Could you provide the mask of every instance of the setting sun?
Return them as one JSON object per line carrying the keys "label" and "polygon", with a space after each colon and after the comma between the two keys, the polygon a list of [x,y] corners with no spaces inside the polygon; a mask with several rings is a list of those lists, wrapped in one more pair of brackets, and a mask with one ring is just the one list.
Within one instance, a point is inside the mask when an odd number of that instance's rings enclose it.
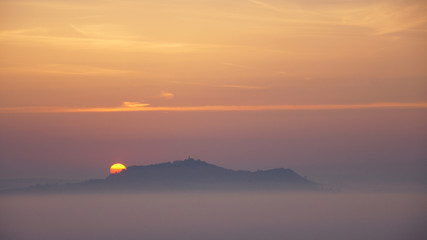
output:
{"label": "setting sun", "polygon": [[114,174],[119,173],[124,170],[126,170],[126,166],[120,163],[115,163],[117,164],[113,164],[110,168],[110,174]]}

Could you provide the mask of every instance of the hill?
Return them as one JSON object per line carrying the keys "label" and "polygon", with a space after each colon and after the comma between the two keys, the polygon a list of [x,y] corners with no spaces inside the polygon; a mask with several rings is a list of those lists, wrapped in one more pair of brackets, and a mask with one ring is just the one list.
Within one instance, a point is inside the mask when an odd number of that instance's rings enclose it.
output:
{"label": "hill", "polygon": [[199,160],[188,158],[188,159],[171,162],[142,166],[129,166],[127,169],[115,174],[111,174],[104,179],[95,179],[79,183],[74,183],[59,185],[38,185],[23,189],[8,190],[8,192],[106,192],[114,191],[115,192],[130,191],[172,191],[191,190],[206,191],[217,190],[236,191],[243,190],[247,191],[264,190],[313,190],[317,188],[317,184],[299,175],[291,169],[278,168],[269,170],[247,171],[238,171],[224,168]]}

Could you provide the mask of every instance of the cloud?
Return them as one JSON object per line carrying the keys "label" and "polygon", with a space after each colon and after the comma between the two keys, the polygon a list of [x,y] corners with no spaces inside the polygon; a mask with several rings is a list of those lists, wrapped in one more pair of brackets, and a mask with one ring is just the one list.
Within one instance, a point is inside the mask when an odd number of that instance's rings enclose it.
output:
{"label": "cloud", "polygon": [[192,85],[201,86],[211,87],[220,88],[234,88],[238,89],[257,90],[261,90],[268,89],[272,88],[269,86],[257,85],[253,85],[233,84],[211,84],[200,82],[192,82],[174,81],[170,81],[171,83],[178,84]]}
{"label": "cloud", "polygon": [[161,98],[170,99],[174,98],[174,94],[170,92],[162,91],[161,90],[160,96]]}
{"label": "cloud", "polygon": [[307,105],[217,105],[195,106],[150,106],[150,104],[137,102],[123,102],[122,106],[114,107],[82,108],[70,108],[48,107],[22,107],[0,108],[0,113],[83,113],[112,112],[221,112],[244,111],[283,111],[300,110],[304,111],[319,110],[340,110],[363,109],[423,109],[427,108],[427,102],[407,103],[379,103],[357,104],[329,104]]}
{"label": "cloud", "polygon": [[90,28],[90,33],[95,36],[86,37],[84,28],[73,25],[72,26],[68,25],[73,33],[77,33],[82,36],[75,36],[59,35],[55,33],[50,29],[41,28],[37,28],[10,30],[6,30],[0,31],[0,42],[26,42],[27,44],[35,44],[40,43],[53,46],[57,46],[78,49],[96,48],[101,49],[114,49],[115,51],[134,52],[146,52],[169,53],[173,53],[192,52],[207,49],[229,47],[224,45],[206,44],[198,44],[182,42],[158,41],[149,41],[140,39],[138,36],[131,35],[127,36],[111,32]]}
{"label": "cloud", "polygon": [[279,12],[283,12],[283,9],[280,8],[268,3],[260,1],[252,0],[249,1],[252,2],[252,3],[268,9]]}
{"label": "cloud", "polygon": [[[357,1],[349,1],[345,2],[341,1],[319,4],[308,1],[294,2],[287,2],[286,6],[283,3],[280,5],[268,3],[267,1],[249,0],[249,2],[262,8],[282,14],[281,21],[292,21],[296,23],[322,25],[348,26],[361,27],[371,29],[376,35],[382,35],[406,31],[416,31],[425,32],[426,28],[427,20],[425,13],[427,9],[427,5],[421,1],[363,1],[358,3]],[[342,32],[341,27],[335,31]]]}
{"label": "cloud", "polygon": [[109,68],[89,66],[85,65],[61,64],[42,64],[38,65],[32,66],[8,67],[0,67],[1,72],[22,73],[34,73],[38,74],[59,75],[73,75],[96,76],[103,75],[107,76],[116,75],[125,75],[134,74],[137,72],[129,70]]}
{"label": "cloud", "polygon": [[230,62],[222,62],[221,64],[228,66],[240,68],[245,68],[248,66],[243,65]]}
{"label": "cloud", "polygon": [[427,5],[422,3],[414,2],[406,2],[392,1],[390,2],[374,2],[358,8],[351,8],[338,11],[335,12],[341,16],[342,24],[366,27],[374,30],[377,35],[382,35],[407,31],[418,31],[425,32],[426,28],[427,20],[425,13],[427,9]]}
{"label": "cloud", "polygon": [[265,86],[259,86],[243,85],[215,85],[218,87],[226,88],[230,88],[247,89],[256,89],[254,90],[259,89],[257,90],[265,89],[269,89],[269,87]]}
{"label": "cloud", "polygon": [[148,106],[151,104],[147,104],[138,102],[123,102],[122,107],[127,108],[139,108]]}

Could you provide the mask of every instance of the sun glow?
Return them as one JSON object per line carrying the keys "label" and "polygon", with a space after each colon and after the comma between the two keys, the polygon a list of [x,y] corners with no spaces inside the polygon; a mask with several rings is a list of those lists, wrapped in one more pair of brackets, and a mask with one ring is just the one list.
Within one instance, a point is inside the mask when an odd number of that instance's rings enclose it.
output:
{"label": "sun glow", "polygon": [[114,174],[119,173],[124,170],[126,170],[126,166],[120,163],[115,163],[117,164],[113,164],[110,168],[110,174]]}

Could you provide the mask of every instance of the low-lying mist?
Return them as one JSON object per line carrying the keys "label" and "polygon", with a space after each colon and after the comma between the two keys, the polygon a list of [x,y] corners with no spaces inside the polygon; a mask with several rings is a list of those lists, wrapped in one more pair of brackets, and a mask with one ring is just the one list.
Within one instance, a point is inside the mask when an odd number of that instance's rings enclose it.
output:
{"label": "low-lying mist", "polygon": [[427,231],[425,227],[427,221],[426,194],[406,193],[369,193],[353,192],[349,193],[291,192],[287,193],[271,192],[166,192],[162,193],[116,194],[70,194],[1,196],[0,239],[107,239],[232,239],[297,239],[344,239],[348,240],[365,239],[387,240],[400,239],[427,239]]}

